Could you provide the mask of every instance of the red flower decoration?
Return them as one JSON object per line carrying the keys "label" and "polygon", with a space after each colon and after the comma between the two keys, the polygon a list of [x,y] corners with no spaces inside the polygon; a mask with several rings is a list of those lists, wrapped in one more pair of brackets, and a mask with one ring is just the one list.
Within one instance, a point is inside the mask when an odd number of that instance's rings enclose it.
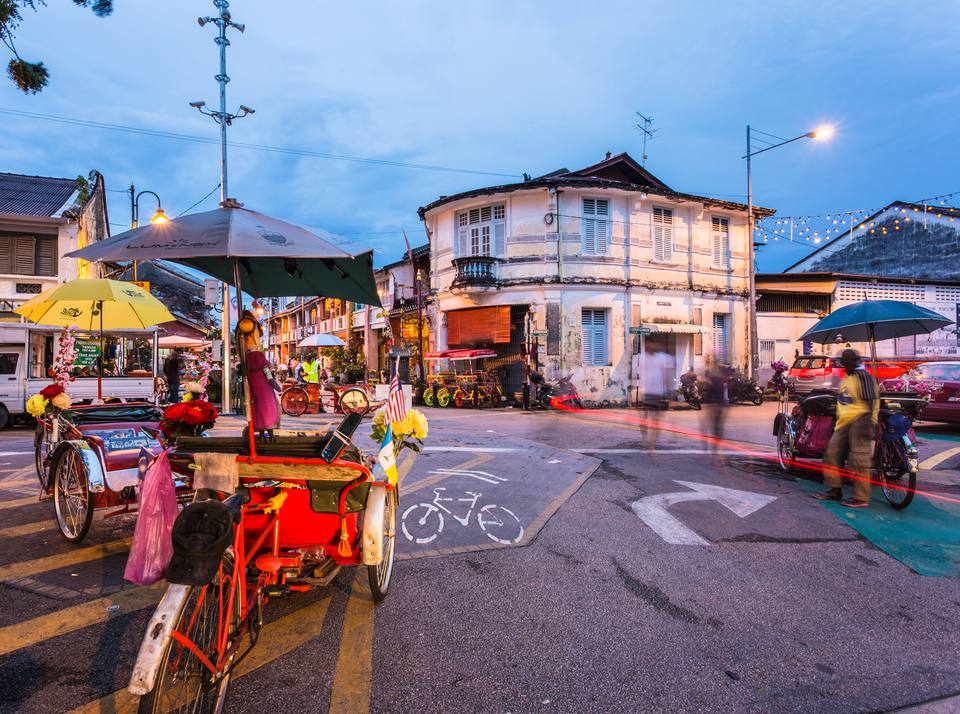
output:
{"label": "red flower decoration", "polygon": [[61,394],[65,391],[61,385],[54,383],[44,388],[40,391],[40,395],[49,400]]}

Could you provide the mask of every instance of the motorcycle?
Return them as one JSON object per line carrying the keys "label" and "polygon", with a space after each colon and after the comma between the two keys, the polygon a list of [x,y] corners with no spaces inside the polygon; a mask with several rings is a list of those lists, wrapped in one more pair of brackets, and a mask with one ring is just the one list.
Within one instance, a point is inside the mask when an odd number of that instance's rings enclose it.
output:
{"label": "motorcycle", "polygon": [[679,396],[694,410],[700,410],[702,407],[702,397],[696,374],[692,370],[680,376],[681,384],[677,391]]}
{"label": "motorcycle", "polygon": [[545,381],[541,374],[531,371],[529,376],[530,380],[536,387],[536,393],[535,402],[539,404],[544,408],[556,408],[560,405],[567,405],[579,409],[584,408],[579,395],[571,380],[572,374],[567,375],[554,384]]}
{"label": "motorcycle", "polygon": [[763,391],[755,379],[747,379],[735,374],[728,382],[728,398],[730,403],[741,402],[749,402],[758,406],[762,404],[764,396]]}

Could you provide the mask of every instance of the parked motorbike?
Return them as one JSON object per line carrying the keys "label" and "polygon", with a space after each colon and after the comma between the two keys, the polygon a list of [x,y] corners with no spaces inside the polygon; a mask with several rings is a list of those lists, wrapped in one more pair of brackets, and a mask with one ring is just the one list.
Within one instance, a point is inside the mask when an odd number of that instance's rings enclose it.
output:
{"label": "parked motorbike", "polygon": [[569,374],[562,378],[555,384],[547,382],[540,373],[531,371],[529,376],[530,380],[536,387],[536,393],[535,402],[539,404],[544,408],[556,408],[561,405],[567,405],[581,410],[583,406],[576,388],[571,382],[572,374]]}
{"label": "parked motorbike", "polygon": [[750,379],[744,378],[738,375],[734,375],[728,382],[728,398],[730,403],[741,402],[750,402],[755,405],[761,405],[764,397],[762,389],[755,379]]}
{"label": "parked motorbike", "polygon": [[680,386],[677,391],[679,396],[694,410],[700,410],[702,407],[702,396],[700,390],[696,373],[692,369],[680,376]]}

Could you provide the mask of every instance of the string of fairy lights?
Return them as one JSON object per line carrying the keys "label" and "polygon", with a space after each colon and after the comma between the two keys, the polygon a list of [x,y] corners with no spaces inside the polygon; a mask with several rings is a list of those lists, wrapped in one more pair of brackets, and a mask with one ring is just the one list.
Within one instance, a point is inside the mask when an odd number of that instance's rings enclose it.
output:
{"label": "string of fairy lights", "polygon": [[872,235],[883,236],[917,225],[927,226],[932,218],[960,222],[960,208],[948,205],[954,197],[960,195],[960,190],[909,202],[897,202],[893,207],[894,214],[892,218],[885,217],[880,221],[878,215],[890,205],[810,215],[780,216],[758,219],[755,224],[755,244],[761,245],[783,240],[795,243],[817,245],[827,242],[844,233],[849,233],[853,236]]}

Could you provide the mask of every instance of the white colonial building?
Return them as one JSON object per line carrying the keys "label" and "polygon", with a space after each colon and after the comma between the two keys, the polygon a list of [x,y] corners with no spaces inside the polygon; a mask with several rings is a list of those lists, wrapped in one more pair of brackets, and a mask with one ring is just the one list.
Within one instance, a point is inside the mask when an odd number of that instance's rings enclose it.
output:
{"label": "white colonial building", "polygon": [[[440,198],[418,210],[431,238],[431,286],[435,349],[490,346],[500,355],[487,366],[503,367],[507,392],[521,389],[526,360],[551,380],[571,372],[583,399],[593,403],[623,404],[640,398],[645,352],[664,351],[675,355],[678,374],[691,365],[702,373],[710,360],[746,367],[749,352],[747,303],[749,272],[747,213],[745,205],[674,191],[624,153],[578,171],[562,170],[523,182],[478,189]],[[772,215],[769,209],[756,209],[759,216]]]}

